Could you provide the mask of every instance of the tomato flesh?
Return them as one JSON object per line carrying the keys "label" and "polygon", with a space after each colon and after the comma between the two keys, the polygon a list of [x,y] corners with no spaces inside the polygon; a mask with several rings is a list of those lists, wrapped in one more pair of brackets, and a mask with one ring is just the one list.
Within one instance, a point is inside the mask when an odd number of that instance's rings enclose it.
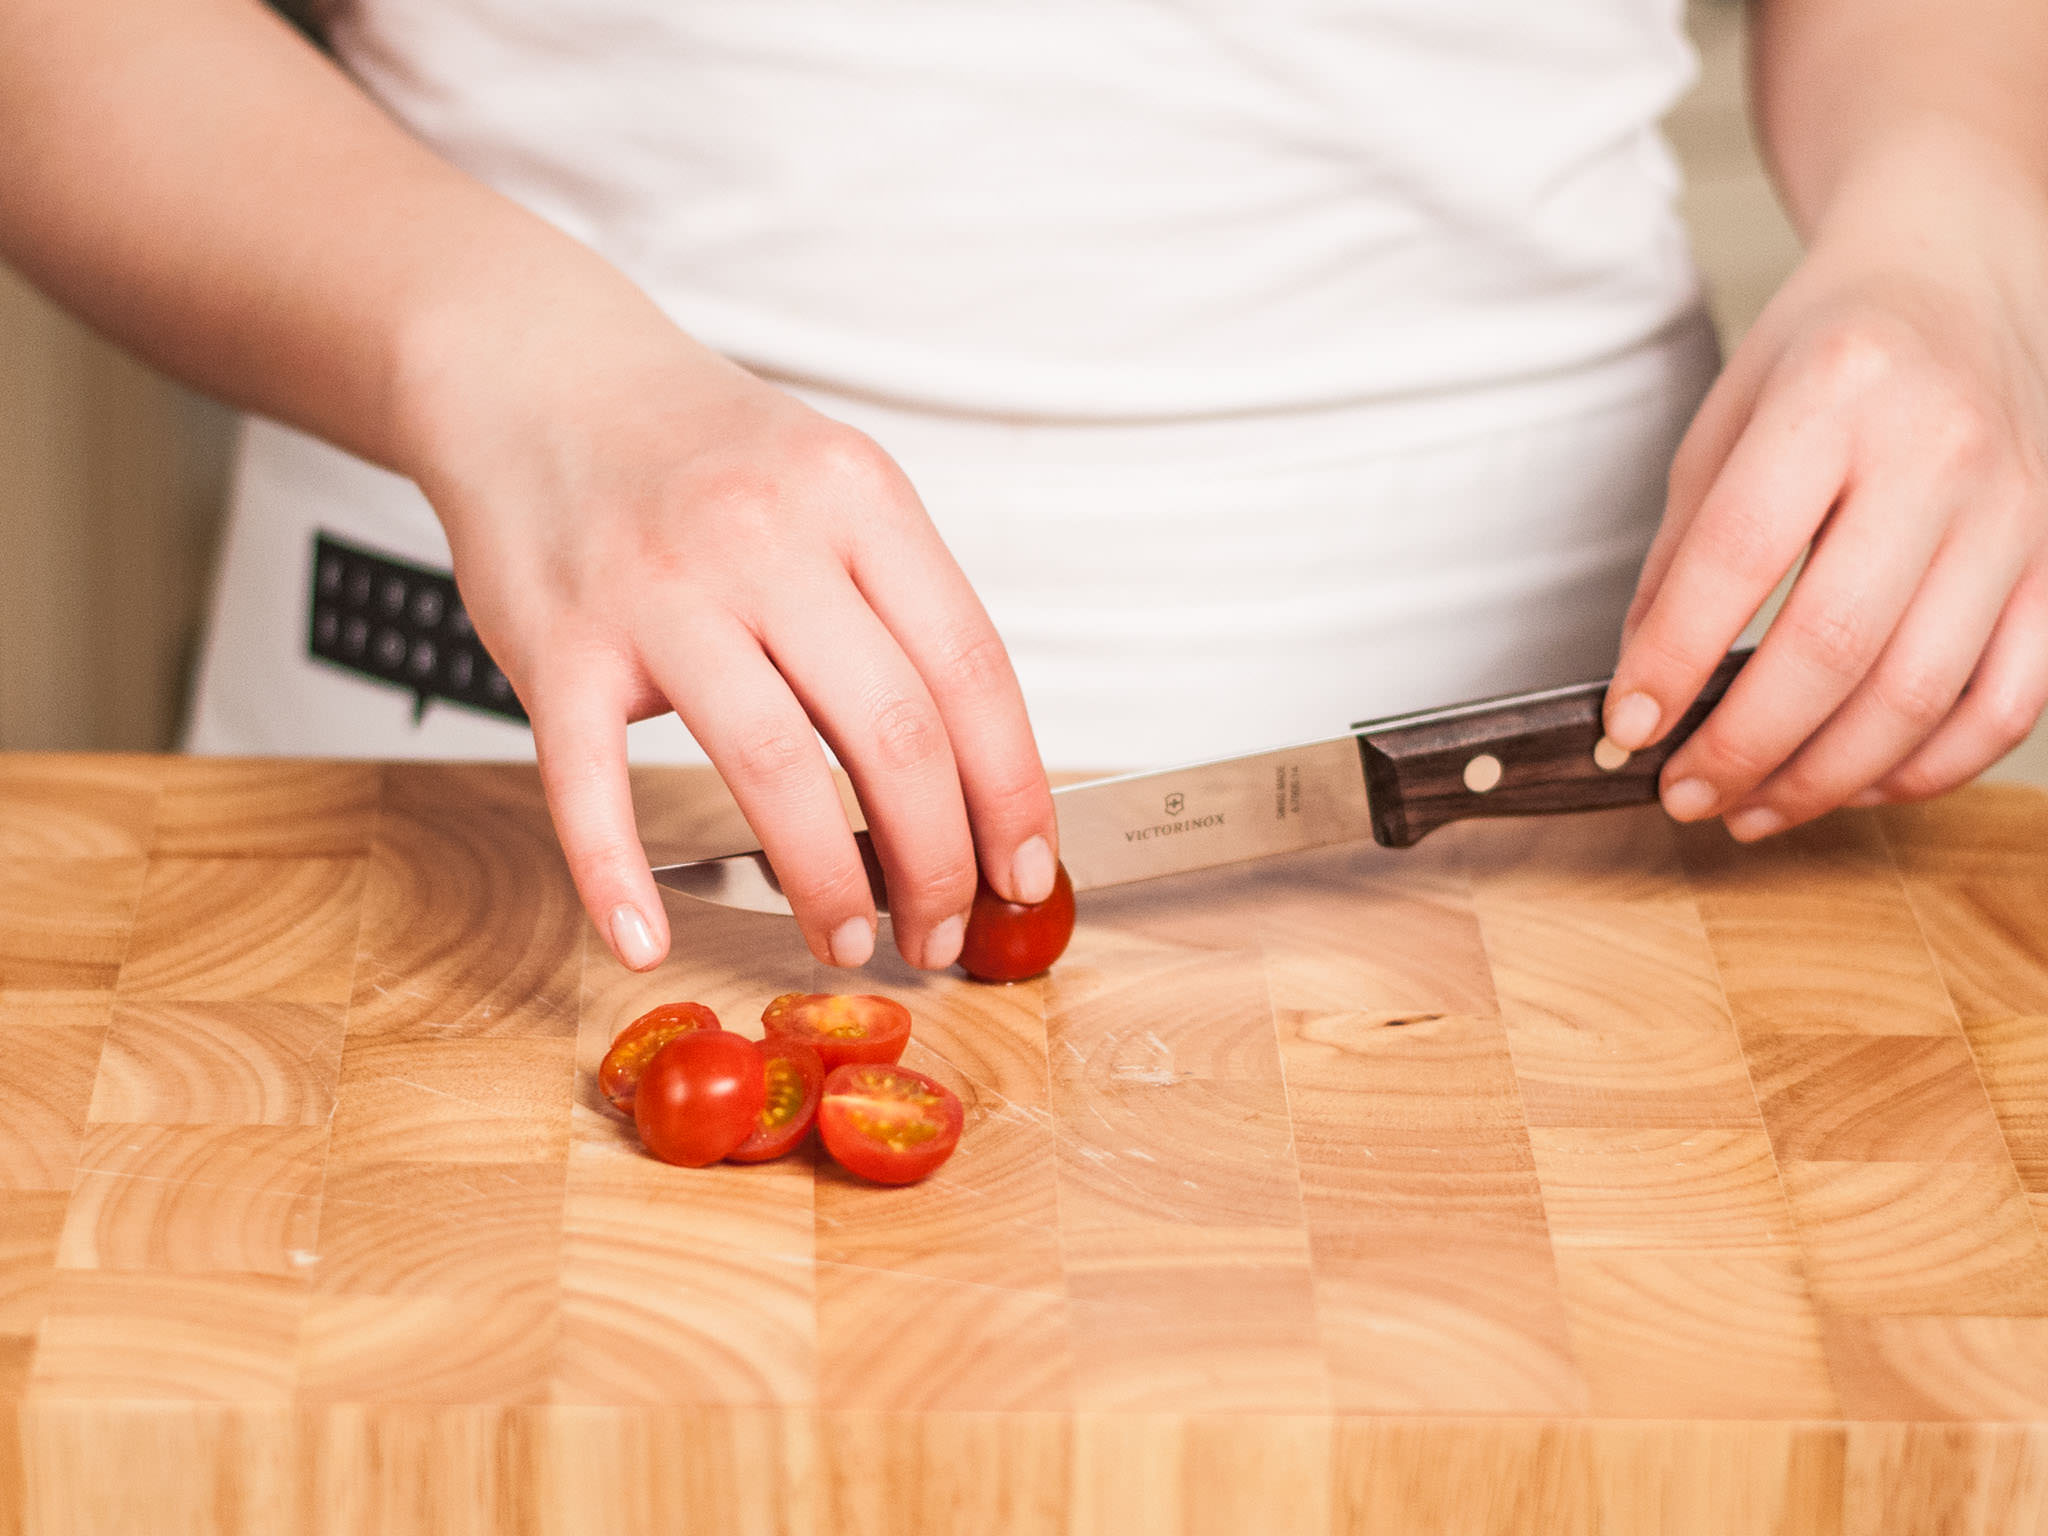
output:
{"label": "tomato flesh", "polygon": [[849,1063],[892,1063],[900,1059],[911,1034],[911,1016],[903,1005],[891,999],[874,995],[784,994],[768,1004],[762,1015],[763,1028],[771,1036],[800,1039],[816,1049],[827,1074]]}
{"label": "tomato flesh", "polygon": [[634,1118],[643,1144],[658,1159],[683,1166],[700,1167],[723,1160],[744,1143],[756,1128],[767,1097],[762,1052],[751,1040],[720,1029],[683,1032],[660,1046],[640,1074],[634,1101]]}
{"label": "tomato flesh", "polygon": [[817,1051],[796,1038],[769,1036],[759,1047],[764,1063],[765,1101],[750,1135],[727,1156],[730,1161],[748,1163],[768,1161],[788,1153],[798,1145],[814,1123],[826,1074]]}
{"label": "tomato flesh", "polygon": [[1061,956],[1070,940],[1075,921],[1074,897],[1069,875],[1062,864],[1057,867],[1054,891],[1044,902],[1028,905],[1011,902],[1000,896],[983,880],[978,886],[965,933],[960,964],[971,977],[986,982],[1014,982],[1042,974]]}
{"label": "tomato flesh", "polygon": [[850,1172],[878,1183],[898,1186],[924,1178],[953,1155],[965,1117],[960,1100],[946,1087],[922,1073],[891,1063],[853,1063],[836,1069],[827,1076],[818,1113],[819,1131],[827,1151]]}
{"label": "tomato flesh", "polygon": [[662,1004],[639,1017],[622,1029],[603,1059],[598,1072],[598,1083],[607,1100],[624,1115],[632,1116],[636,1087],[647,1064],[660,1048],[681,1033],[721,1029],[721,1022],[710,1008],[694,1001]]}

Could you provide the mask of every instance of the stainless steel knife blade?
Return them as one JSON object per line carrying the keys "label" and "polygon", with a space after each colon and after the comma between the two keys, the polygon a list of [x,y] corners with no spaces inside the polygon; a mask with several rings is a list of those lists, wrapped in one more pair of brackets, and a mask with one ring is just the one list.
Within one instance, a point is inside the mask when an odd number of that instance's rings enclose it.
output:
{"label": "stainless steel knife blade", "polygon": [[[1070,785],[1053,791],[1062,859],[1077,892],[1179,873],[1371,836],[1370,804],[1356,736],[1348,734],[1301,746]],[[790,915],[791,908],[764,853],[754,850],[654,869],[656,881],[685,895],[745,910]],[[878,907],[886,912],[886,893],[879,861],[866,832],[856,834]]]}

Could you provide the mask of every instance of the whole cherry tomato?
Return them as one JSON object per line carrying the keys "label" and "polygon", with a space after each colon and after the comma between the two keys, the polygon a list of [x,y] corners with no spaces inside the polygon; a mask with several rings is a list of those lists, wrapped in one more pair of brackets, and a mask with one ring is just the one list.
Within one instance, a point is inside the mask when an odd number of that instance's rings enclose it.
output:
{"label": "whole cherry tomato", "polygon": [[720,1030],[720,1021],[710,1008],[694,1001],[662,1004],[639,1017],[620,1031],[601,1063],[598,1076],[600,1089],[616,1109],[629,1116],[633,1113],[635,1089],[646,1064],[659,1049],[678,1034],[701,1030]]}
{"label": "whole cherry tomato", "polygon": [[660,1047],[640,1074],[633,1113],[642,1142],[658,1159],[683,1166],[702,1167],[726,1158],[754,1132],[766,1098],[764,1066],[760,1050],[752,1041],[721,1029],[683,1032]]}
{"label": "whole cherry tomato", "polygon": [[831,1155],[851,1172],[881,1184],[901,1185],[922,1179],[950,1157],[960,1137],[964,1117],[960,1100],[949,1090],[925,1074],[893,1063],[856,1063],[840,1067],[827,1076],[818,1113],[819,1134]]}
{"label": "whole cherry tomato", "polygon": [[827,1073],[853,1062],[895,1062],[901,1057],[910,1036],[912,1018],[904,1005],[884,997],[871,995],[787,994],[775,998],[764,1010],[761,1021],[768,1035],[800,1039],[817,1050]]}
{"label": "whole cherry tomato", "polygon": [[978,886],[965,933],[960,965],[975,979],[988,982],[1014,982],[1044,973],[1063,954],[1073,931],[1075,916],[1073,890],[1063,863],[1057,867],[1055,889],[1045,901],[1032,906],[1011,902],[994,892],[983,880]]}
{"label": "whole cherry tomato", "polygon": [[765,1102],[749,1137],[727,1156],[730,1161],[748,1163],[769,1161],[791,1151],[807,1134],[815,1119],[826,1074],[817,1051],[795,1037],[770,1035],[759,1047],[764,1062]]}

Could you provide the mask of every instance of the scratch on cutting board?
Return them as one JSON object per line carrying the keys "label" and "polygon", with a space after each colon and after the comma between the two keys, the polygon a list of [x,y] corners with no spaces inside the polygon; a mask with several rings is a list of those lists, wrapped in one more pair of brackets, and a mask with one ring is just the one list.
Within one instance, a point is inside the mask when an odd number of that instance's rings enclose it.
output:
{"label": "scratch on cutting board", "polygon": [[1153,1031],[1147,1030],[1142,1037],[1144,1043],[1150,1047],[1151,1062],[1121,1062],[1112,1069],[1111,1075],[1116,1081],[1152,1086],[1164,1086],[1193,1075],[1178,1068],[1172,1048]]}
{"label": "scratch on cutting board", "polygon": [[1166,1086],[1178,1081],[1185,1075],[1170,1068],[1149,1067],[1130,1064],[1121,1064],[1114,1068],[1111,1075],[1117,1081],[1152,1086]]}
{"label": "scratch on cutting board", "polygon": [[384,1080],[474,1108],[488,1109],[492,1108],[492,1100],[472,1098],[402,1076],[395,1076]]}
{"label": "scratch on cutting board", "polygon": [[1040,1107],[1026,1105],[999,1095],[994,1095],[994,1103],[989,1105],[988,1121],[1005,1120],[1023,1124],[1043,1124],[1057,1132],[1057,1123],[1049,1111]]}

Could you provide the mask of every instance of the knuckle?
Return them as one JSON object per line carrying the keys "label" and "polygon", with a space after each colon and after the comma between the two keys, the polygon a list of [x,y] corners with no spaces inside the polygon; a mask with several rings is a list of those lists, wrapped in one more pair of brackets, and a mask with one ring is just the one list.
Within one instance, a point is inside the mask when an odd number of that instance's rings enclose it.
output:
{"label": "knuckle", "polygon": [[971,694],[982,694],[1005,688],[1015,680],[1007,651],[996,632],[978,625],[963,625],[954,628],[940,638],[938,652],[939,667],[949,687]]}
{"label": "knuckle", "polygon": [[1992,418],[1975,399],[1957,389],[1944,388],[1923,409],[1923,428],[1928,435],[1932,452],[1937,462],[1952,466],[1975,465],[1988,459],[1994,450],[1996,435]]}
{"label": "knuckle", "polygon": [[1947,784],[1925,768],[1906,767],[1896,771],[1883,781],[1883,787],[1888,795],[1895,799],[1913,801],[1931,798],[1943,792]]}
{"label": "knuckle", "polygon": [[1981,708],[1987,729],[2000,756],[2016,747],[2030,735],[2039,718],[2040,706],[2012,689],[2000,689],[1984,698]]}
{"label": "knuckle", "polygon": [[1863,673],[1875,648],[1871,627],[1852,607],[1839,601],[1807,607],[1795,615],[1788,615],[1788,635],[1793,651],[1823,674],[1838,679],[1853,679]]}
{"label": "knuckle", "polygon": [[1821,766],[1806,760],[1806,754],[1801,754],[1774,771],[1764,789],[1765,797],[1772,806],[1793,819],[1840,797],[1835,775],[1828,774]]}
{"label": "knuckle", "polygon": [[809,733],[778,721],[758,723],[740,732],[733,751],[734,773],[752,784],[767,786],[782,784],[799,775],[810,765],[816,744]]}
{"label": "knuckle", "polygon": [[1927,666],[1902,663],[1880,672],[1874,683],[1874,697],[1881,710],[1916,727],[1930,727],[1946,715],[1958,691],[1943,674]]}
{"label": "knuckle", "polygon": [[993,780],[976,785],[976,803],[995,825],[1023,829],[1035,828],[1046,807],[1046,792],[1043,775],[1021,774],[1014,776],[1005,774]]}
{"label": "knuckle", "polygon": [[865,912],[871,907],[872,895],[864,869],[855,861],[834,861],[830,867],[806,873],[791,894],[794,905],[827,918]]}
{"label": "knuckle", "polygon": [[902,904],[916,911],[948,914],[962,910],[971,898],[976,887],[977,871],[971,850],[949,854],[908,874]]}
{"label": "knuckle", "polygon": [[697,553],[690,548],[690,541],[676,536],[665,524],[657,522],[646,529],[632,548],[631,565],[648,583],[661,587],[669,587],[688,578],[698,565]]}
{"label": "knuckle", "polygon": [[1655,607],[1655,599],[1645,599],[1633,643],[1636,651],[1632,674],[1635,684],[1667,704],[1684,679],[1701,675],[1705,670],[1693,655],[1685,637],[1668,622],[1650,623],[1649,618]]}
{"label": "knuckle", "polygon": [[923,702],[900,696],[891,696],[880,701],[871,712],[871,732],[883,766],[895,770],[913,769],[930,763],[945,752],[947,743],[942,726],[935,712]]}
{"label": "knuckle", "polygon": [[580,889],[595,892],[631,891],[645,867],[636,860],[637,846],[632,853],[615,843],[608,841],[580,849],[570,857],[572,873]]}
{"label": "knuckle", "polygon": [[748,564],[771,570],[780,564],[790,538],[786,488],[778,472],[756,463],[733,463],[698,472],[687,487],[688,521],[664,518],[651,521],[637,551],[643,569],[656,576],[678,579],[699,576],[722,552],[728,560],[733,550],[743,551]]}
{"label": "knuckle", "polygon": [[836,422],[828,422],[808,442],[804,452],[811,472],[837,495],[851,494],[864,500],[890,500],[902,490],[903,474],[887,451],[869,435]]}
{"label": "knuckle", "polygon": [[1903,350],[1898,337],[1862,318],[1855,322],[1836,325],[1821,336],[1815,346],[1813,362],[1829,394],[1839,398],[1859,397],[1890,385],[1899,375]]}
{"label": "knuckle", "polygon": [[1691,745],[1704,776],[1727,789],[1752,785],[1762,780],[1776,764],[1757,748],[1746,743],[1741,731],[1724,727],[1716,729],[1711,718],[1695,736]]}

